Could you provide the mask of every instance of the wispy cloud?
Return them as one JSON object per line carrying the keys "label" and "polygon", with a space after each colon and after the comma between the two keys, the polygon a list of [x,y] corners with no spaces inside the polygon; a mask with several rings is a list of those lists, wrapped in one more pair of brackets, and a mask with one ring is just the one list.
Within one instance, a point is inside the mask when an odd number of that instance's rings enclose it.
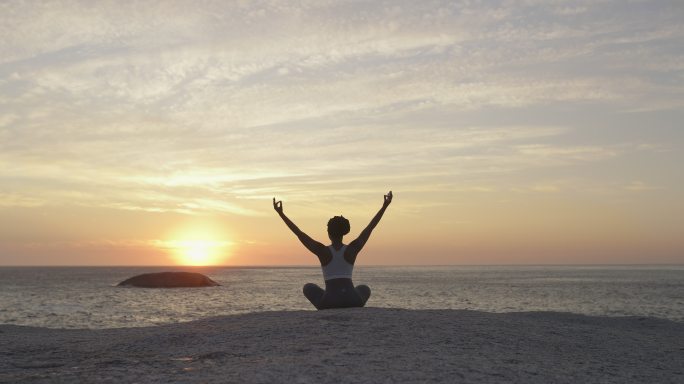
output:
{"label": "wispy cloud", "polygon": [[[677,2],[502,2],[497,5],[452,1],[379,3],[337,1],[232,3],[144,2],[100,2],[96,4],[67,1],[29,4],[8,1],[0,5],[0,185],[4,205],[71,204],[176,212],[216,211],[241,215],[259,215],[250,201],[278,192],[314,201],[330,194],[361,193],[390,184],[416,189],[464,188],[494,184],[504,175],[560,166],[572,167],[626,156],[641,151],[619,136],[594,141],[602,132],[585,126],[581,116],[602,111],[680,110],[684,103],[682,52],[677,42],[684,38],[681,22],[684,12]],[[609,125],[629,124],[629,117],[615,117]],[[546,116],[557,110],[571,111],[560,118]],[[656,145],[668,139],[654,136],[648,139]],[[522,109],[535,118],[520,118]]]}

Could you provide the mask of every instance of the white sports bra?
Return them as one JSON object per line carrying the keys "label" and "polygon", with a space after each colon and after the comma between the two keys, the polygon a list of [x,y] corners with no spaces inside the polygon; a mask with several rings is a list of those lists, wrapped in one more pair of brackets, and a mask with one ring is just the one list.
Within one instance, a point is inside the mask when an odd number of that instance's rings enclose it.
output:
{"label": "white sports bra", "polygon": [[344,257],[345,250],[348,245],[343,245],[339,250],[335,250],[331,244],[328,248],[330,249],[332,256],[332,260],[326,265],[322,267],[323,275],[325,280],[340,278],[347,278],[351,279],[354,265],[347,262]]}

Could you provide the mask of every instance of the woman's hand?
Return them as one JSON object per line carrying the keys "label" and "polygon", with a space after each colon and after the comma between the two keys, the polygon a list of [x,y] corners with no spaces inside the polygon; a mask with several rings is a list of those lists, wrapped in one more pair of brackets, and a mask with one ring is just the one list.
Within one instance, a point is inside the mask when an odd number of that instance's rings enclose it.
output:
{"label": "woman's hand", "polygon": [[273,199],[273,205],[274,209],[277,213],[282,214],[283,212],[283,210],[282,201],[276,201],[275,196]]}
{"label": "woman's hand", "polygon": [[392,200],[393,194],[392,196],[392,191],[388,191],[390,192],[386,195],[384,195],[384,198],[383,207],[385,207],[389,206]]}

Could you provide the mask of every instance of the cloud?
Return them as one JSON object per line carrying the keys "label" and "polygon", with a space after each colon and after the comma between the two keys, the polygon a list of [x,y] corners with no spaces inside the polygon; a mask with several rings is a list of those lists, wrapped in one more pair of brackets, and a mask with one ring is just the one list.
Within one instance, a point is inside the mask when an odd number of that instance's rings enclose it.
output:
{"label": "cloud", "polygon": [[624,189],[631,191],[639,192],[646,191],[652,191],[662,189],[661,187],[650,185],[641,181],[633,181],[624,186]]}
{"label": "cloud", "polygon": [[[390,183],[412,189],[469,188],[458,183],[494,188],[490,181],[529,170],[605,161],[639,151],[628,140],[615,135],[606,143],[594,143],[600,135],[583,126],[583,115],[600,116],[597,111],[678,111],[684,104],[682,54],[675,43],[684,37],[678,3],[564,2],[502,2],[495,6],[478,3],[441,1],[422,2],[272,1],[223,3],[150,2],[140,3],[63,1],[32,4],[5,2],[0,5],[0,183],[5,205],[74,204],[174,212],[216,211],[240,215],[259,215],[250,201],[271,196],[274,191],[312,200],[343,193],[363,194]],[[610,125],[628,124],[629,117],[618,117]],[[558,110],[567,111],[563,118],[546,115]],[[653,137],[648,140],[656,144],[665,138]]]}
{"label": "cloud", "polygon": [[532,157],[538,160],[542,160],[546,162],[557,162],[562,163],[578,161],[595,161],[609,158],[613,158],[619,155],[617,148],[610,148],[594,146],[557,147],[545,145],[524,145],[517,148],[520,154]]}

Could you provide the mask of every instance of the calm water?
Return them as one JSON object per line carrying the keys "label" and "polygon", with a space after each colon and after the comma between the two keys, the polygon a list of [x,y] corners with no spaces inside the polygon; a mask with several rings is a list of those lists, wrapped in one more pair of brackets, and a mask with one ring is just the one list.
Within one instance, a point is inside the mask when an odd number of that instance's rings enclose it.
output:
{"label": "calm water", "polygon": [[[320,268],[311,267],[281,268],[195,268],[220,283],[222,287],[170,289],[115,288],[118,282],[140,273],[175,270],[171,268],[114,267],[46,268],[0,268],[0,323],[67,328],[99,328],[145,326],[191,320],[211,316],[261,311],[313,309],[300,292],[304,282],[322,283]],[[560,311],[596,315],[622,316],[629,315],[659,317],[684,322],[684,266],[620,267],[525,267],[356,267],[354,282],[368,284],[373,291],[368,306],[416,309],[470,309],[496,312],[519,311]]]}

